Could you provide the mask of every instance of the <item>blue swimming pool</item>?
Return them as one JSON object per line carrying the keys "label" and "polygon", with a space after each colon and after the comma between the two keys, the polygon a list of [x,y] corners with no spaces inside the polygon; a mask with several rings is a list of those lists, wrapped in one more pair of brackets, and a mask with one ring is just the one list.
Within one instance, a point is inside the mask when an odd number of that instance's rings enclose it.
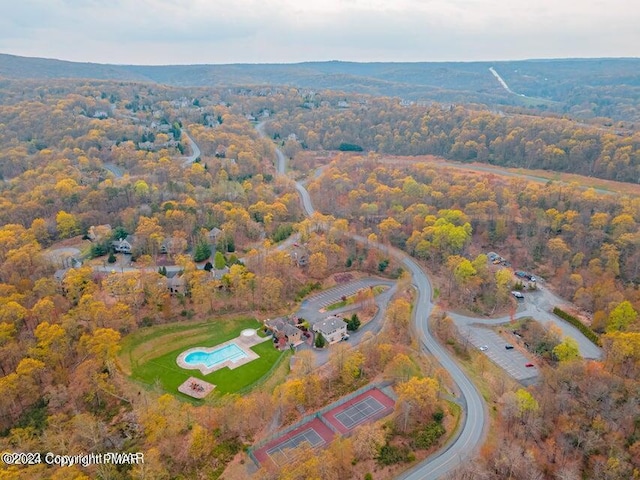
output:
{"label": "blue swimming pool", "polygon": [[226,361],[236,362],[241,359],[249,357],[240,347],[233,343],[232,343],[223,347],[222,347],[209,352],[202,350],[197,350],[187,354],[184,358],[185,363],[192,366],[203,365],[207,368],[211,368]]}

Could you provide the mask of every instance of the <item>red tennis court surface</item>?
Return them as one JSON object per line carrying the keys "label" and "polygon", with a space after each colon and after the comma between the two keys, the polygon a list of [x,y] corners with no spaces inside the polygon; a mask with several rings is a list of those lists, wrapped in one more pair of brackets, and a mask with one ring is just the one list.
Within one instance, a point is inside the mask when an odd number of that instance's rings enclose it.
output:
{"label": "red tennis court surface", "polygon": [[393,410],[395,402],[393,400],[378,389],[372,389],[325,413],[323,416],[337,431],[344,435],[350,433],[353,429],[362,424],[370,421],[379,419],[390,414]]}
{"label": "red tennis court surface", "polygon": [[270,459],[278,468],[296,459],[291,456],[291,450],[303,444],[308,444],[314,448],[322,446],[329,443],[335,434],[317,418],[313,420],[308,422],[286,434],[277,438],[258,449],[254,451],[254,455],[259,462],[265,466]]}

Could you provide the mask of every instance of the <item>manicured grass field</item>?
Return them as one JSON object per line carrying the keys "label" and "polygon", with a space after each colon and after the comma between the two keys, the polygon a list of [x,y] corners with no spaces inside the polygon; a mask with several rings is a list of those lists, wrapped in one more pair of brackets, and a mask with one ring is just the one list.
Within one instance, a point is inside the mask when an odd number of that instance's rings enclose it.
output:
{"label": "manicured grass field", "polygon": [[261,335],[262,324],[251,318],[240,319],[220,320],[198,323],[177,323],[144,328],[127,337],[123,341],[120,362],[124,371],[134,379],[150,385],[160,384],[166,391],[182,396],[177,390],[178,386],[191,376],[199,378],[216,385],[214,394],[234,393],[260,380],[278,360],[282,354],[274,348],[271,341],[266,341],[251,348],[261,357],[233,370],[224,368],[204,376],[199,370],[188,370],[180,368],[175,361],[178,355],[190,347],[212,347],[236,337],[245,328],[256,328]]}

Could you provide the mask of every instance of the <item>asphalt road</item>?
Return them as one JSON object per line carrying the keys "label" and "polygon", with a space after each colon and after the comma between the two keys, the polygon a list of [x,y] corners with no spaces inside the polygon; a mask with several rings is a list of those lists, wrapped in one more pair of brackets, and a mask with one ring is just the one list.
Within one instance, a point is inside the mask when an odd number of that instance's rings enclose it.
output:
{"label": "asphalt road", "polygon": [[104,169],[110,172],[117,178],[122,178],[123,176],[123,171],[121,167],[119,167],[112,163],[106,163],[102,165]]}
{"label": "asphalt road", "polygon": [[183,166],[187,166],[195,161],[201,154],[200,148],[198,146],[195,142],[188,134],[183,128],[181,131],[185,136],[189,142],[192,153],[193,154],[184,158],[184,162]]}
{"label": "asphalt road", "polygon": [[[450,375],[458,390],[462,406],[462,416],[458,432],[442,450],[401,475],[399,478],[409,480],[437,479],[452,471],[464,461],[470,459],[483,440],[484,430],[487,414],[485,405],[479,392],[446,350],[440,346],[430,332],[428,320],[434,305],[431,299],[432,290],[430,282],[426,274],[417,263],[402,251],[377,243],[368,242],[363,236],[351,234],[351,237],[360,243],[366,243],[371,247],[377,248],[400,261],[411,272],[417,295],[413,316],[414,325],[423,349],[432,355]],[[300,195],[305,212],[309,217],[315,212],[309,194],[302,184],[296,182],[296,188]],[[276,171],[282,175],[286,170],[286,158],[280,150],[276,149],[277,156]],[[265,134],[259,129],[260,134]]]}

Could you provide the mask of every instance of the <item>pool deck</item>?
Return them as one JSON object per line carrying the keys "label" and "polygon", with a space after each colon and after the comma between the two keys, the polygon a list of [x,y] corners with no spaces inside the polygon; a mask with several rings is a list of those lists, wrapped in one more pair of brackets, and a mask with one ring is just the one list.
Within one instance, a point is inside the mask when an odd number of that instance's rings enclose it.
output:
{"label": "pool deck", "polygon": [[[226,367],[234,369],[250,362],[260,357],[250,348],[253,346],[271,339],[271,337],[259,337],[256,332],[249,336],[243,331],[240,335],[226,342],[210,347],[197,347],[191,348],[181,353],[177,358],[176,362],[181,368],[194,370],[198,369],[203,375],[207,375],[213,372]],[[186,356],[196,351],[210,353],[232,344],[234,344],[244,352],[247,356],[235,361],[231,360],[227,360],[211,367],[207,367],[203,364],[192,365],[185,362]]]}

